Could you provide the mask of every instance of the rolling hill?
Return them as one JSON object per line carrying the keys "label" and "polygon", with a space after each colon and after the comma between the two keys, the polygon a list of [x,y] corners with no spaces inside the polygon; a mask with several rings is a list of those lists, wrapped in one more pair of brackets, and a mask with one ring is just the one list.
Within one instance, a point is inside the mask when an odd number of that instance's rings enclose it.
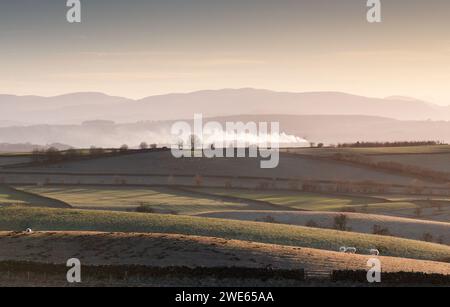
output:
{"label": "rolling hill", "polygon": [[30,227],[36,231],[89,231],[139,233],[159,233],[201,236],[275,244],[309,248],[332,251],[337,251],[342,246],[355,246],[361,254],[368,253],[369,248],[377,248],[385,256],[447,262],[450,257],[450,247],[443,245],[397,238],[365,234],[361,234],[331,230],[310,228],[305,227],[242,221],[235,221],[197,217],[100,211],[64,209],[51,209],[20,207],[0,207],[0,231],[23,231]]}
{"label": "rolling hill", "polygon": [[360,115],[386,117],[402,120],[450,120],[450,107],[437,106],[423,101],[415,100],[407,100],[396,97],[383,99],[365,97],[336,92],[290,93],[251,89],[226,89],[213,91],[201,91],[192,93],[152,96],[137,100],[109,96],[98,93],[77,93],[53,97],[22,96],[0,95],[0,105],[2,109],[0,120],[16,121],[31,124],[78,124],[84,121],[97,119],[112,120],[123,123],[147,120],[174,120],[184,118],[192,118],[194,113],[202,113],[205,117],[224,116],[239,114],[265,115],[270,114],[317,115]]}
{"label": "rolling hill", "polygon": [[[369,256],[344,254],[328,251],[306,248],[302,248],[208,237],[162,234],[75,232],[40,232],[29,235],[25,234],[6,232],[0,232],[0,261],[30,261],[44,263],[64,264],[69,257],[77,256],[86,265],[143,265],[155,267],[182,266],[193,267],[229,267],[266,268],[269,264],[275,269],[299,269],[329,271],[336,270],[364,270]],[[398,272],[396,271],[450,274],[450,264],[445,263],[389,257],[380,257],[384,272]],[[101,248],[108,245],[108,249]]]}
{"label": "rolling hill", "polygon": [[296,212],[288,211],[273,211],[269,212],[255,211],[229,211],[227,212],[217,212],[202,214],[200,216],[247,221],[263,221],[272,218],[274,223],[278,223],[292,225],[306,226],[311,223],[316,227],[320,227],[333,229],[334,225],[334,219],[343,214],[347,217],[347,223],[346,227],[352,232],[365,233],[373,233],[375,227],[386,230],[388,234],[392,236],[416,240],[423,240],[425,234],[429,234],[434,239],[441,239],[443,244],[450,245],[450,223],[410,219],[370,214],[352,213],[319,212],[309,211],[300,211]]}

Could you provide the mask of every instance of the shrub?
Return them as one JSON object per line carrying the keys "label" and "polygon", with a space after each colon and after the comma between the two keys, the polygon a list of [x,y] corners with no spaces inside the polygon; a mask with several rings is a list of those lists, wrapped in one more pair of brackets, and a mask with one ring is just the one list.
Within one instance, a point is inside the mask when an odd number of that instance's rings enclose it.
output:
{"label": "shrub", "polygon": [[433,235],[429,233],[424,233],[423,236],[423,240],[427,242],[433,242]]}
{"label": "shrub", "polygon": [[319,228],[319,225],[313,220],[309,220],[305,225],[306,227]]}
{"label": "shrub", "polygon": [[147,204],[141,203],[135,210],[136,212],[143,213],[155,213],[155,211],[151,206]]}
{"label": "shrub", "polygon": [[260,220],[261,222],[270,223],[277,223],[277,221],[271,216],[267,216],[265,217]]}
{"label": "shrub", "polygon": [[348,219],[346,215],[342,214],[340,214],[334,218],[334,228],[337,230],[345,231],[349,228],[347,228]]}
{"label": "shrub", "polygon": [[373,227],[373,231],[372,233],[376,235],[389,236],[390,236],[390,232],[388,228],[383,228],[382,226],[378,225],[374,225]]}

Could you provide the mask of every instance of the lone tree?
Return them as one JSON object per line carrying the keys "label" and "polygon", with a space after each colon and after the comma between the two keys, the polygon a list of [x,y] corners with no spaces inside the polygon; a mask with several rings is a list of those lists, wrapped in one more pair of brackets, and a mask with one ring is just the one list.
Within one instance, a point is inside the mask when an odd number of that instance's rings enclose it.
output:
{"label": "lone tree", "polygon": [[119,152],[127,152],[129,148],[128,145],[125,144],[121,146],[119,150],[121,151]]}
{"label": "lone tree", "polygon": [[47,149],[45,153],[47,160],[47,161],[52,162],[56,162],[61,160],[62,155],[60,151],[56,148],[55,147],[51,147]]}
{"label": "lone tree", "polygon": [[149,147],[148,143],[144,142],[142,142],[139,146],[139,147],[141,150],[145,150],[149,148]]}
{"label": "lone tree", "polygon": [[348,219],[346,215],[342,214],[340,214],[334,218],[334,225],[335,229],[343,231],[346,231],[347,229],[347,225]]}

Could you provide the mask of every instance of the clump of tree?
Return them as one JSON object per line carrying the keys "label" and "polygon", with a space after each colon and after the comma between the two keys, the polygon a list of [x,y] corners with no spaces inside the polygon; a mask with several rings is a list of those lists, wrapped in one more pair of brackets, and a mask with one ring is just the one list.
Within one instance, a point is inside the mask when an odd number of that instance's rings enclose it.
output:
{"label": "clump of tree", "polygon": [[155,213],[155,210],[149,204],[141,203],[140,203],[138,207],[135,210],[136,212],[141,213]]}
{"label": "clump of tree", "polygon": [[97,147],[93,146],[89,149],[89,155],[94,157],[101,156],[105,154],[105,150],[102,148]]}
{"label": "clump of tree", "polygon": [[259,220],[255,220],[259,222],[270,223],[277,223],[276,219],[274,217],[267,215],[269,216],[264,217]]}
{"label": "clump of tree", "polygon": [[348,229],[347,225],[348,223],[348,219],[347,215],[343,214],[340,214],[334,218],[334,228],[337,230],[343,231],[347,231]]}
{"label": "clump of tree", "polygon": [[434,238],[432,234],[428,233],[424,233],[423,236],[423,241],[429,242],[433,242],[433,240]]}
{"label": "clump of tree", "polygon": [[65,151],[67,152],[60,151],[56,148],[55,147],[51,147],[45,150],[34,150],[32,153],[32,161],[35,163],[50,163],[61,162],[72,158],[78,153],[75,151]]}
{"label": "clump of tree", "polygon": [[304,225],[307,227],[315,228],[319,228],[319,225],[313,220],[308,220],[306,224]]}
{"label": "clump of tree", "polygon": [[379,225],[375,225],[374,224],[372,233],[376,235],[386,236],[390,236],[391,235],[389,229],[381,226]]}
{"label": "clump of tree", "polygon": [[143,150],[147,150],[149,147],[148,143],[144,142],[141,142],[141,144],[139,146],[140,149]]}
{"label": "clump of tree", "polygon": [[365,148],[388,147],[404,147],[423,146],[427,146],[446,145],[445,143],[438,141],[408,141],[386,142],[359,142],[359,141],[355,143],[348,143],[338,144],[339,149],[340,148]]}

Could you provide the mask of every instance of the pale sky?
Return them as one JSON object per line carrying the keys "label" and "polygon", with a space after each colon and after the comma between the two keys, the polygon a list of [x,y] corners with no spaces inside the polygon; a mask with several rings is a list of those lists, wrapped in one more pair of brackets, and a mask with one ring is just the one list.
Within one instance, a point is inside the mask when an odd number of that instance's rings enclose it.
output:
{"label": "pale sky", "polygon": [[365,0],[126,0],[82,0],[82,24],[70,24],[66,22],[66,0],[1,0],[0,8],[0,93],[25,95],[29,94],[48,96],[81,91],[92,91],[134,98],[158,94],[210,89],[253,87],[273,90],[298,92],[313,91],[338,91],[377,97],[400,95],[413,97],[444,105],[450,105],[450,0],[381,0],[383,22],[379,24],[367,24]]}

